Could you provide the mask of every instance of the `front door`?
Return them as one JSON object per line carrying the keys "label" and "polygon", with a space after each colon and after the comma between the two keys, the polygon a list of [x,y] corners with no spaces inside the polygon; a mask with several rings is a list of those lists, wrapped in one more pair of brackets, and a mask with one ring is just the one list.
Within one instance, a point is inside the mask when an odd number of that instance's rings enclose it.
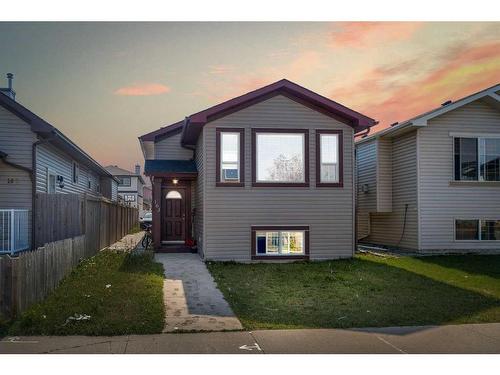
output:
{"label": "front door", "polygon": [[162,241],[184,241],[186,232],[186,223],[185,208],[186,204],[185,199],[185,188],[171,188],[163,190],[163,204],[162,211],[163,215]]}

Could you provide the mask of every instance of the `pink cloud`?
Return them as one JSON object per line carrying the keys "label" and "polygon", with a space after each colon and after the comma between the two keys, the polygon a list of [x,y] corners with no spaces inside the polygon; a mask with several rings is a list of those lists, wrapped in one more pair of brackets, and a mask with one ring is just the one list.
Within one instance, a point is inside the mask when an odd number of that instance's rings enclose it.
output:
{"label": "pink cloud", "polygon": [[332,33],[330,40],[332,47],[366,47],[374,44],[389,43],[409,39],[424,24],[415,22],[348,22],[340,24],[340,29]]}
{"label": "pink cloud", "polygon": [[[379,125],[373,130],[378,131],[397,121],[401,122],[419,114],[437,107],[443,102],[449,99],[454,100],[498,83],[498,76],[500,69],[500,42],[495,41],[481,44],[475,43],[461,48],[451,47],[440,56],[439,61],[435,68],[426,70],[408,62],[379,67],[362,74],[360,80],[347,88],[343,88],[333,91],[331,95],[335,100],[344,101],[358,110],[380,121]],[[407,69],[406,75],[401,77],[395,84],[392,80],[394,72],[403,71]],[[424,70],[424,74],[414,79],[419,69]]]}
{"label": "pink cloud", "polygon": [[129,96],[148,96],[159,95],[167,93],[171,91],[170,87],[157,83],[140,83],[138,84],[133,84],[129,86],[121,87],[114,91],[114,95]]}
{"label": "pink cloud", "polygon": [[234,67],[229,65],[221,64],[217,64],[219,65],[213,65],[208,68],[210,68],[209,73],[212,74],[217,74],[215,75],[231,73],[234,69]]}

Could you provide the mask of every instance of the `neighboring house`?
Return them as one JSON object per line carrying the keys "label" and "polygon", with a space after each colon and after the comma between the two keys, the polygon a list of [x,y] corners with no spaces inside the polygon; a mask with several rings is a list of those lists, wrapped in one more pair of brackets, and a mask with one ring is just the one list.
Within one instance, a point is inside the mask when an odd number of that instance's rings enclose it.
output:
{"label": "neighboring house", "polygon": [[134,172],[123,169],[115,165],[111,165],[104,168],[118,180],[118,199],[126,205],[136,208],[138,208],[139,216],[142,216],[144,212],[143,203],[143,188],[145,184],[144,179],[142,178],[140,165],[136,165]]}
{"label": "neighboring house", "polygon": [[354,224],[354,134],[365,130],[374,125],[374,120],[287,80],[282,80],[189,116],[185,120],[139,137],[145,160],[145,173],[152,178],[153,194],[153,236],[155,247],[167,251],[176,251],[171,247],[193,238],[197,243],[198,251],[204,259],[245,261],[258,260],[310,259],[315,260],[352,257],[355,247]]}
{"label": "neighboring house", "polygon": [[117,188],[117,181],[100,165],[79,147],[57,129],[14,100],[15,94],[12,88],[12,75],[8,75],[9,84],[8,88],[0,89],[0,253],[18,251],[30,248],[33,243],[34,232],[32,223],[36,217],[34,198],[36,193],[84,193],[98,197],[104,196],[110,199]]}
{"label": "neighboring house", "polygon": [[500,84],[454,102],[448,101],[438,108],[360,140],[356,144],[358,211],[358,237],[362,242],[424,253],[443,252],[500,251]]}
{"label": "neighboring house", "polygon": [[145,185],[144,184],[143,191],[143,208],[144,212],[146,212],[151,211],[152,207],[152,190],[151,186]]}

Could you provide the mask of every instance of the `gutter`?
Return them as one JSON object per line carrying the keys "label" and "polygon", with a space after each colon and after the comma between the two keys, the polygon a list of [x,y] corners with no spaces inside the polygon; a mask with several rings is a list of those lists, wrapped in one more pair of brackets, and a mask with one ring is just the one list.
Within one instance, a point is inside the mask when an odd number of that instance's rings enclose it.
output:
{"label": "gutter", "polygon": [[10,161],[6,159],[8,155],[3,153],[1,155],[0,153],[0,158],[4,163],[17,169],[19,169],[29,173],[30,177],[31,179],[32,177],[32,169],[29,168],[15,163]]}

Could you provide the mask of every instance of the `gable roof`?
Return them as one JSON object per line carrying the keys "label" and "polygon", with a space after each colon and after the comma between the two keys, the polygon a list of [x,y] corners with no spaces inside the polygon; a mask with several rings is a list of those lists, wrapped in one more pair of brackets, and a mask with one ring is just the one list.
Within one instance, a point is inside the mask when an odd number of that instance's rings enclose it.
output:
{"label": "gable roof", "polygon": [[114,177],[107,171],[96,161],[55,127],[38,116],[19,103],[3,93],[0,93],[0,105],[30,125],[32,131],[44,138],[51,138],[51,143],[73,157],[78,161],[95,171],[100,175],[112,178]]}
{"label": "gable roof", "polygon": [[343,122],[352,127],[358,132],[366,129],[376,124],[375,120],[316,93],[285,79],[276,82],[245,94],[216,105],[187,117],[184,121],[179,122],[139,137],[140,141],[152,141],[161,136],[178,131],[182,127],[182,136],[181,143],[185,145],[194,145],[204,125],[209,122],[270,98],[277,95],[283,95],[293,100],[331,117]]}
{"label": "gable roof", "polygon": [[391,127],[386,128],[375,133],[368,137],[359,140],[355,143],[363,143],[373,139],[388,135],[394,136],[412,127],[424,127],[428,125],[428,121],[434,118],[473,102],[481,99],[500,109],[500,96],[499,92],[500,88],[500,84],[495,85],[452,102],[447,102],[438,107],[407,120]]}
{"label": "gable roof", "polygon": [[119,167],[115,165],[110,165],[105,167],[105,168],[111,175],[116,176],[126,176],[137,177],[141,180],[143,184],[145,183],[141,175],[134,172],[129,171]]}

